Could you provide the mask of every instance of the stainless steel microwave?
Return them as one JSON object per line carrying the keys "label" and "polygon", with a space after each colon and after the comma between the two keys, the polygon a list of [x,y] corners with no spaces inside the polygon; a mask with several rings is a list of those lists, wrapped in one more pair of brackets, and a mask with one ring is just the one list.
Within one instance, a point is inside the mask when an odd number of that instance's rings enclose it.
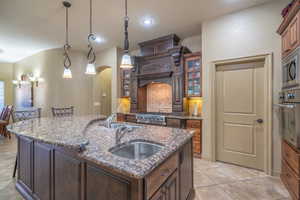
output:
{"label": "stainless steel microwave", "polygon": [[292,90],[288,90],[281,93],[280,94],[280,104],[279,104],[281,111],[281,129],[283,136],[284,139],[288,142],[293,145],[297,148],[300,148],[300,89],[294,89]]}
{"label": "stainless steel microwave", "polygon": [[300,57],[300,47],[295,50],[287,57],[283,60],[282,77],[283,83],[282,88],[284,89],[298,87],[300,84],[300,71],[299,67]]}

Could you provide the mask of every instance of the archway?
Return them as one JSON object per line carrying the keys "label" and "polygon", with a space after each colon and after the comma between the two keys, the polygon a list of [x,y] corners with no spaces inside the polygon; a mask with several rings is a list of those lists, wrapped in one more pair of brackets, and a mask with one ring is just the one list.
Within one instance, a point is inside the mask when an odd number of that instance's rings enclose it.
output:
{"label": "archway", "polygon": [[94,113],[109,116],[112,112],[112,108],[111,110],[112,104],[112,68],[108,66],[100,66],[98,67],[97,68],[97,73],[94,79],[93,95]]}

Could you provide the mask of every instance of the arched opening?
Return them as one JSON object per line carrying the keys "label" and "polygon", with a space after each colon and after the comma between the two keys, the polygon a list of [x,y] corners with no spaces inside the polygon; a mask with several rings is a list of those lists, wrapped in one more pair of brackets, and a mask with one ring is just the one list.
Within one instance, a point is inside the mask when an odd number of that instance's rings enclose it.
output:
{"label": "arched opening", "polygon": [[93,95],[94,113],[109,116],[112,112],[112,68],[108,66],[100,66],[98,67],[97,68],[97,73],[94,79],[94,88]]}

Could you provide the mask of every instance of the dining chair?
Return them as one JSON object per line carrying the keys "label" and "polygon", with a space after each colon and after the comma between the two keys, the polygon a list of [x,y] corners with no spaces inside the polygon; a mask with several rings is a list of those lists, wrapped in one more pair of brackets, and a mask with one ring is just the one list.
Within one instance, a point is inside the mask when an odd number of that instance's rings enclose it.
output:
{"label": "dining chair", "polygon": [[73,116],[74,114],[74,107],[72,106],[68,107],[62,108],[56,108],[52,107],[52,111],[53,117],[62,117]]}
{"label": "dining chair", "polygon": [[[24,109],[14,110],[12,114],[12,118],[14,123],[18,122],[32,119],[41,118],[41,108],[32,108],[28,109]],[[16,172],[17,170],[18,156],[16,156],[15,164],[13,174],[13,178],[15,178]]]}
{"label": "dining chair", "polygon": [[3,135],[5,137],[9,136],[9,140],[11,138],[11,134],[7,131],[6,127],[9,123],[10,118],[13,110],[13,106],[11,105],[6,106],[3,110],[2,110],[0,118],[0,131],[1,135]]}

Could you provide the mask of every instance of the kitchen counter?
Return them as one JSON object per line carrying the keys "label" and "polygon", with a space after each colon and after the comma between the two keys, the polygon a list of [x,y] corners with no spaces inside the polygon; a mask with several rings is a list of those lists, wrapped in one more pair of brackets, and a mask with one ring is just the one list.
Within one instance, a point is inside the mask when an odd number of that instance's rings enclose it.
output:
{"label": "kitchen counter", "polygon": [[[193,176],[193,160],[192,141],[193,131],[181,129],[154,126],[119,123],[113,125],[119,126],[135,127],[116,140],[117,129],[102,127],[104,116],[88,115],[90,116],[33,119],[12,124],[8,126],[8,131],[17,135],[18,141],[18,173],[16,187],[22,196],[27,200],[37,199],[50,200],[54,198],[58,200],[90,199],[121,200],[151,200],[156,197],[167,198],[166,194],[172,196],[171,200],[179,199],[190,200],[194,199]],[[135,159],[127,158],[119,154],[111,153],[111,150],[136,141],[160,146],[151,156],[151,148],[148,152],[145,146],[134,146],[134,149],[129,149],[129,154],[134,155]],[[147,151],[150,157],[135,157],[137,154],[143,156]]]}
{"label": "kitchen counter", "polygon": [[163,149],[156,154],[144,160],[131,160],[116,156],[109,152],[110,149],[116,145],[115,140],[116,129],[110,129],[99,125],[99,121],[105,117],[101,116],[96,116],[92,115],[90,116],[58,118],[47,118],[35,119],[16,123],[8,126],[8,131],[19,136],[23,136],[42,142],[77,151],[79,156],[85,159],[105,166],[113,169],[125,175],[137,178],[143,178],[170,155],[177,150],[193,136],[193,131],[179,129],[154,126],[142,125],[141,128],[136,129],[132,132],[125,134],[120,143],[125,143],[134,140],[146,140],[164,145]]}
{"label": "kitchen counter", "polygon": [[[191,120],[203,120],[203,117],[201,115],[197,116],[187,115],[181,115],[167,114],[169,113],[165,114],[161,113],[162,114],[156,114],[158,115],[162,115],[166,117],[166,118],[175,119]],[[132,113],[122,112],[118,112],[118,114],[129,115],[136,116],[134,115],[141,114],[148,114],[146,113]],[[153,113],[148,113],[151,114]]]}

